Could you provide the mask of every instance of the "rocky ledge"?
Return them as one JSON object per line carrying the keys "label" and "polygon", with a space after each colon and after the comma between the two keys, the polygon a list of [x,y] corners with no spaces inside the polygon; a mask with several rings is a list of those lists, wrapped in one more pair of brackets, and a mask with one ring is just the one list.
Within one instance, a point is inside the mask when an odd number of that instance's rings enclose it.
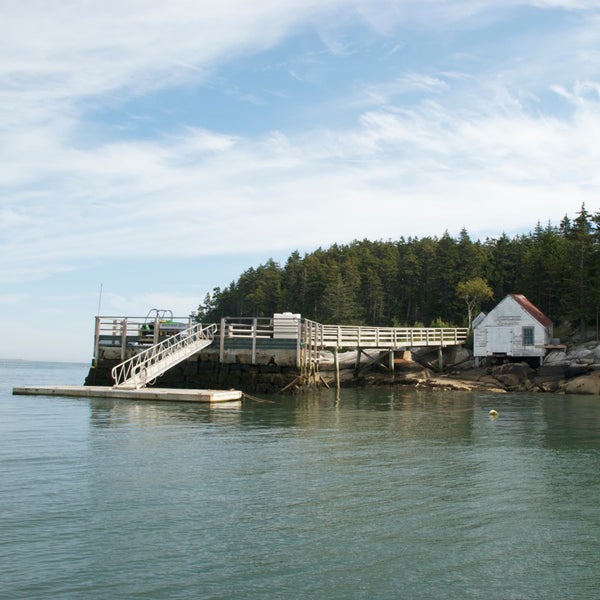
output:
{"label": "rocky ledge", "polygon": [[[437,371],[437,353],[416,354],[410,359],[395,359],[393,372],[383,364],[378,364],[368,369],[363,369],[356,377],[354,370],[356,356],[354,352],[340,358],[340,378],[342,387],[367,386],[408,386],[419,389],[469,391],[512,392],[542,392],[600,395],[600,344],[596,341],[574,346],[566,351],[553,351],[548,354],[543,364],[537,367],[527,362],[505,362],[501,364],[481,364],[477,368],[469,352],[462,348],[444,354],[444,362],[449,365],[441,372]],[[326,358],[322,363],[324,367],[321,373],[329,384],[333,384],[334,376]]]}

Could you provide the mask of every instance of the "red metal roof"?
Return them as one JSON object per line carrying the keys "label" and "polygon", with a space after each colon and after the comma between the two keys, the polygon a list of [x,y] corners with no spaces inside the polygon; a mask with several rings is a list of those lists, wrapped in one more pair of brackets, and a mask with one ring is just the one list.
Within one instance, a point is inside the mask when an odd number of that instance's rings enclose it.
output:
{"label": "red metal roof", "polygon": [[524,295],[516,294],[508,294],[536,320],[546,328],[554,323],[543,313],[527,299]]}

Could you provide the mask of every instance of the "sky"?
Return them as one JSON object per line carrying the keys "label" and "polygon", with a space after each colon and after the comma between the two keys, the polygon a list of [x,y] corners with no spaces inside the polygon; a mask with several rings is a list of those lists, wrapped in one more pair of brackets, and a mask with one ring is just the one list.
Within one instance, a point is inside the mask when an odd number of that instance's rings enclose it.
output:
{"label": "sky", "polygon": [[296,248],[302,253],[354,240],[457,235],[464,226],[473,240],[530,232],[538,222],[558,224],[564,215],[575,216],[583,204],[594,214],[600,207],[600,0],[219,0],[21,0],[0,2],[0,358],[89,362],[92,357],[95,315],[144,316],[154,307],[187,317],[214,287],[225,287],[245,270],[272,258],[282,264]]}

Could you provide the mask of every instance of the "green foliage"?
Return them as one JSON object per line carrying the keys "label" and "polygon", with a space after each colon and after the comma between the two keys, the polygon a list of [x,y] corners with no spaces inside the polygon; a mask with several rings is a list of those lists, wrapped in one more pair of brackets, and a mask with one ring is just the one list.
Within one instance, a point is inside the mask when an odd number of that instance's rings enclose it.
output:
{"label": "green foliage", "polygon": [[558,325],[554,325],[553,332],[554,337],[559,339],[561,343],[567,343],[572,335],[573,331],[569,323],[565,322]]}
{"label": "green foliage", "polygon": [[493,296],[493,291],[485,280],[479,276],[475,278],[459,283],[456,289],[458,297],[466,302],[468,315],[468,328],[470,329],[475,311],[481,307],[481,304],[487,300],[491,300]]}
{"label": "green foliage", "polygon": [[320,248],[303,256],[294,250],[283,267],[271,260],[256,268],[250,268],[227,287],[214,289],[198,308],[198,318],[204,322],[215,321],[225,316],[270,316],[275,312],[292,311],[324,323],[349,323],[383,326],[465,322],[465,284],[475,281],[483,292],[475,295],[470,317],[479,309],[488,310],[493,307],[492,296],[497,302],[510,293],[522,293],[557,323],[567,320],[580,326],[595,323],[600,304],[600,212],[592,216],[583,206],[575,219],[564,217],[559,226],[537,224],[532,233],[511,238],[504,234],[497,239],[473,242],[464,228],[456,240],[446,232],[442,237],[411,238],[394,241],[357,240],[347,245],[335,244],[327,249]]}
{"label": "green foliage", "polygon": [[456,326],[453,324],[445,321],[440,317],[435,318],[430,324],[430,327],[435,328],[453,328]]}

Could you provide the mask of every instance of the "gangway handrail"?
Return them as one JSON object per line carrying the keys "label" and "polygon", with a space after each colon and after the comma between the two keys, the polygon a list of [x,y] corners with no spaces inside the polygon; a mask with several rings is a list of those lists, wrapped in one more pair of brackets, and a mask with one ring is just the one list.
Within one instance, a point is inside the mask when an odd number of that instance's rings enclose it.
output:
{"label": "gangway handrail", "polygon": [[208,325],[197,324],[174,335],[169,337],[114,367],[111,372],[114,382],[114,387],[124,386],[143,387],[149,381],[157,376],[146,378],[150,367],[157,366],[161,361],[167,368],[178,361],[168,361],[175,358],[175,354],[202,340],[213,340],[217,329],[217,323]]}

